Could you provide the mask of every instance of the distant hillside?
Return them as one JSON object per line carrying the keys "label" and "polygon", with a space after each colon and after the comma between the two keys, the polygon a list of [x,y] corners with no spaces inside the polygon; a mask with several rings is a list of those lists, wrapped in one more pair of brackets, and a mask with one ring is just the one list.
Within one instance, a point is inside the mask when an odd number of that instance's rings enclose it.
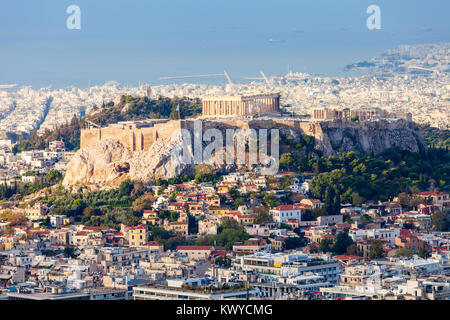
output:
{"label": "distant hillside", "polygon": [[440,130],[440,129],[428,126],[421,126],[420,130],[421,130],[428,145],[430,147],[436,148],[440,148],[450,150],[450,130]]}
{"label": "distant hillside", "polygon": [[16,153],[24,151],[35,150],[41,150],[46,148],[49,146],[49,142],[56,140],[60,140],[64,141],[67,150],[71,151],[74,150],[78,150],[80,146],[80,129],[82,125],[82,121],[74,116],[70,122],[64,125],[53,130],[46,130],[42,135],[38,135],[36,130],[33,131],[28,139],[21,137],[19,141],[13,148],[13,152]]}
{"label": "distant hillside", "polygon": [[[153,100],[146,97],[142,97],[122,96],[119,103],[115,106],[114,102],[110,102],[98,109],[85,116],[83,119],[87,119],[99,125],[106,125],[112,123],[116,123],[120,121],[132,121],[153,118],[166,118],[175,119],[195,116],[201,114],[202,107],[200,99],[178,98],[171,99],[163,97]],[[179,113],[176,109],[179,104]]]}
{"label": "distant hillside", "polygon": [[[121,121],[132,121],[153,118],[167,118],[174,119],[192,117],[201,114],[202,108],[201,99],[179,98],[170,99],[163,97],[154,100],[146,97],[142,97],[122,96],[119,103],[110,102],[100,107],[94,107],[94,111],[86,115],[80,119],[73,118],[66,124],[59,127],[54,130],[47,130],[40,137],[34,129],[28,139],[21,138],[17,144],[12,148],[14,153],[31,150],[44,149],[48,146],[50,141],[57,140],[61,140],[65,142],[67,150],[71,151],[80,149],[80,130],[88,125],[85,120],[91,121],[99,125],[104,126]],[[176,110],[179,104],[179,112]]]}

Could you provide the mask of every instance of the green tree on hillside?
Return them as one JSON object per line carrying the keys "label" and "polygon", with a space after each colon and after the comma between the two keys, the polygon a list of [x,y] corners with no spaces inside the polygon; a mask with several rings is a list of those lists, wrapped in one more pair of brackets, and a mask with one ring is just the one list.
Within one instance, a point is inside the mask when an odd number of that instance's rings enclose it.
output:
{"label": "green tree on hillside", "polygon": [[353,242],[353,241],[348,234],[349,233],[344,232],[340,232],[337,236],[334,244],[331,250],[334,253],[340,255],[340,254],[344,254],[347,252],[347,248],[354,243]]}
{"label": "green tree on hillside", "polygon": [[45,176],[45,180],[51,185],[53,185],[58,183],[62,181],[63,177],[62,173],[56,170],[52,170]]}
{"label": "green tree on hillside", "polygon": [[378,259],[383,257],[384,251],[383,252],[384,245],[383,241],[379,240],[373,240],[370,245],[369,250],[369,259]]}
{"label": "green tree on hillside", "polygon": [[440,211],[433,213],[432,218],[432,225],[434,230],[439,231],[443,231],[445,232],[450,230],[450,221],[449,210],[444,210],[446,211]]}

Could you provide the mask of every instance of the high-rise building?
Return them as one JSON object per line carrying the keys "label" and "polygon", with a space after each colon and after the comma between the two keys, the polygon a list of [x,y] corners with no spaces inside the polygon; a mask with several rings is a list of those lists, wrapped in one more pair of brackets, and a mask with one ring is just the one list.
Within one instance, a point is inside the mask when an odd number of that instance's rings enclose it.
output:
{"label": "high-rise building", "polygon": [[152,89],[151,85],[146,85],[145,88],[146,92],[146,96],[150,99],[152,98]]}

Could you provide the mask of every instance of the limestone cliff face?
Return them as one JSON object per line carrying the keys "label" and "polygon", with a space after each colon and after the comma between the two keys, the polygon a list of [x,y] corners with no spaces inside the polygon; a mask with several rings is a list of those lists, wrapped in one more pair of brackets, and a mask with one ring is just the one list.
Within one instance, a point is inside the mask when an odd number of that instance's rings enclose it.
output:
{"label": "limestone cliff face", "polygon": [[[167,179],[179,176],[193,171],[193,165],[187,163],[181,158],[182,140],[180,135],[175,135],[171,138],[161,137],[157,138],[147,151],[132,151],[126,146],[128,140],[120,142],[120,134],[118,139],[109,139],[101,140],[83,148],[77,152],[68,165],[65,178],[63,183],[66,187],[91,185],[116,186],[125,179],[140,180],[146,182],[154,181],[159,178]],[[326,156],[337,155],[341,152],[355,151],[372,155],[378,155],[387,149],[395,147],[413,152],[417,152],[427,147],[423,138],[415,123],[400,120],[395,122],[382,121],[370,122],[351,122],[347,121],[323,122],[311,122],[295,120],[258,120],[245,122],[203,121],[203,131],[212,128],[218,129],[224,134],[226,129],[279,129],[281,133],[298,139],[304,134],[314,136],[316,141],[316,148],[322,151]]]}
{"label": "limestone cliff face", "polygon": [[276,119],[270,120],[230,121],[213,122],[203,121],[204,128],[216,128],[224,130],[230,128],[235,128],[246,129],[250,128],[259,129],[279,129],[282,134],[291,137],[295,140],[306,134],[314,137],[316,142],[316,148],[320,150],[327,156],[339,154],[341,152],[356,151],[374,155],[378,155],[387,149],[396,147],[402,150],[407,150],[413,152],[417,152],[421,149],[426,149],[426,144],[422,135],[415,123],[403,120],[391,121],[384,120],[376,121],[355,122],[343,120],[318,122],[303,121],[294,119]]}
{"label": "limestone cliff face", "polygon": [[116,186],[126,179],[145,181],[154,181],[159,178],[172,178],[183,174],[192,168],[183,162],[180,156],[171,156],[171,154],[182,155],[180,154],[182,140],[178,135],[170,139],[160,139],[155,142],[148,151],[132,152],[123,145],[120,141],[111,139],[104,140],[97,142],[91,146],[82,149],[77,152],[68,164],[65,177],[63,183],[64,187],[79,186],[90,186],[95,185]]}
{"label": "limestone cliff face", "polygon": [[390,148],[396,148],[413,152],[418,152],[422,149],[426,149],[426,144],[421,133],[419,132],[417,127],[414,123],[403,121],[392,122],[382,121],[355,123],[347,122],[345,124],[337,122],[323,122],[316,125],[314,134],[317,144],[317,148],[324,152],[325,155],[336,155],[342,152],[355,151],[372,155],[377,155]]}
{"label": "limestone cliff face", "polygon": [[152,145],[148,151],[143,151],[135,152],[129,162],[130,166],[129,176],[131,180],[153,181],[159,178],[165,179],[172,178],[182,175],[189,172],[193,169],[191,165],[182,160],[182,146],[183,142],[180,135],[175,135],[171,138],[161,138],[156,140]]}
{"label": "limestone cliff face", "polygon": [[63,183],[65,186],[74,185],[105,184],[116,184],[124,180],[129,168],[128,160],[131,156],[131,152],[126,148],[117,140],[106,140],[96,143],[90,147],[79,150],[73,157],[67,166],[66,173]]}

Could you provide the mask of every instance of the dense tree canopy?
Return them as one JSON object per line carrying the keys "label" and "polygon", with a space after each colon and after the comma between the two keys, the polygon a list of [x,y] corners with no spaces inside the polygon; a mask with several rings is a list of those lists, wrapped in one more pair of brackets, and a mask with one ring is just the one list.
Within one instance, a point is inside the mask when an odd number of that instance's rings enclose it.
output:
{"label": "dense tree canopy", "polygon": [[370,245],[369,250],[369,259],[375,259],[382,258],[384,253],[383,248],[384,248],[384,244],[383,241],[379,240],[373,240]]}
{"label": "dense tree canopy", "polygon": [[0,182],[0,200],[7,199],[11,198],[20,199],[25,196],[32,194],[40,190],[54,185],[60,183],[63,179],[63,175],[59,171],[55,170],[51,170],[48,174],[44,175],[40,173],[36,172],[29,172],[25,174],[29,176],[32,175],[36,175],[36,180],[32,183],[23,183],[20,181],[16,181],[15,183],[8,185],[4,182]]}
{"label": "dense tree canopy", "polygon": [[[46,206],[55,208],[51,214],[61,214],[76,218],[74,222],[80,222],[89,226],[106,226],[118,229],[122,223],[131,226],[139,224],[143,210],[134,210],[133,205],[136,201],[136,209],[141,205],[136,200],[145,195],[140,191],[135,191],[140,188],[140,184],[132,181],[125,181],[122,186],[122,191],[115,189],[90,192],[71,193],[60,188],[52,193],[46,195],[39,199]],[[144,205],[147,202],[143,201]]]}
{"label": "dense tree canopy", "polygon": [[208,236],[201,238],[199,238],[196,242],[197,245],[209,245],[224,246],[228,251],[232,249],[233,245],[239,242],[243,242],[251,237],[245,231],[245,229],[234,220],[230,219],[225,219],[222,224],[218,229],[218,234],[213,236]]}
{"label": "dense tree canopy", "polygon": [[432,218],[432,225],[434,230],[438,231],[442,231],[447,232],[445,231],[450,231],[450,219],[449,210],[443,210],[445,211],[440,211],[433,213]]}
{"label": "dense tree canopy", "polygon": [[[341,196],[340,203],[347,203],[360,204],[363,199],[388,201],[402,192],[408,193],[428,190],[431,181],[436,181],[436,187],[442,190],[450,190],[450,153],[443,149],[431,149],[422,154],[396,150],[389,150],[384,154],[378,157],[364,156],[359,156],[354,152],[343,153],[338,157],[321,158],[310,160],[312,169],[315,165],[320,173],[311,180],[310,189],[312,195],[323,200],[327,200],[327,191]],[[332,197],[328,196],[328,202],[332,205]]]}
{"label": "dense tree canopy", "polygon": [[347,247],[353,244],[353,241],[348,234],[349,233],[344,232],[340,232],[337,236],[334,244],[331,250],[334,253],[340,255],[338,254],[343,254],[347,252]]}

